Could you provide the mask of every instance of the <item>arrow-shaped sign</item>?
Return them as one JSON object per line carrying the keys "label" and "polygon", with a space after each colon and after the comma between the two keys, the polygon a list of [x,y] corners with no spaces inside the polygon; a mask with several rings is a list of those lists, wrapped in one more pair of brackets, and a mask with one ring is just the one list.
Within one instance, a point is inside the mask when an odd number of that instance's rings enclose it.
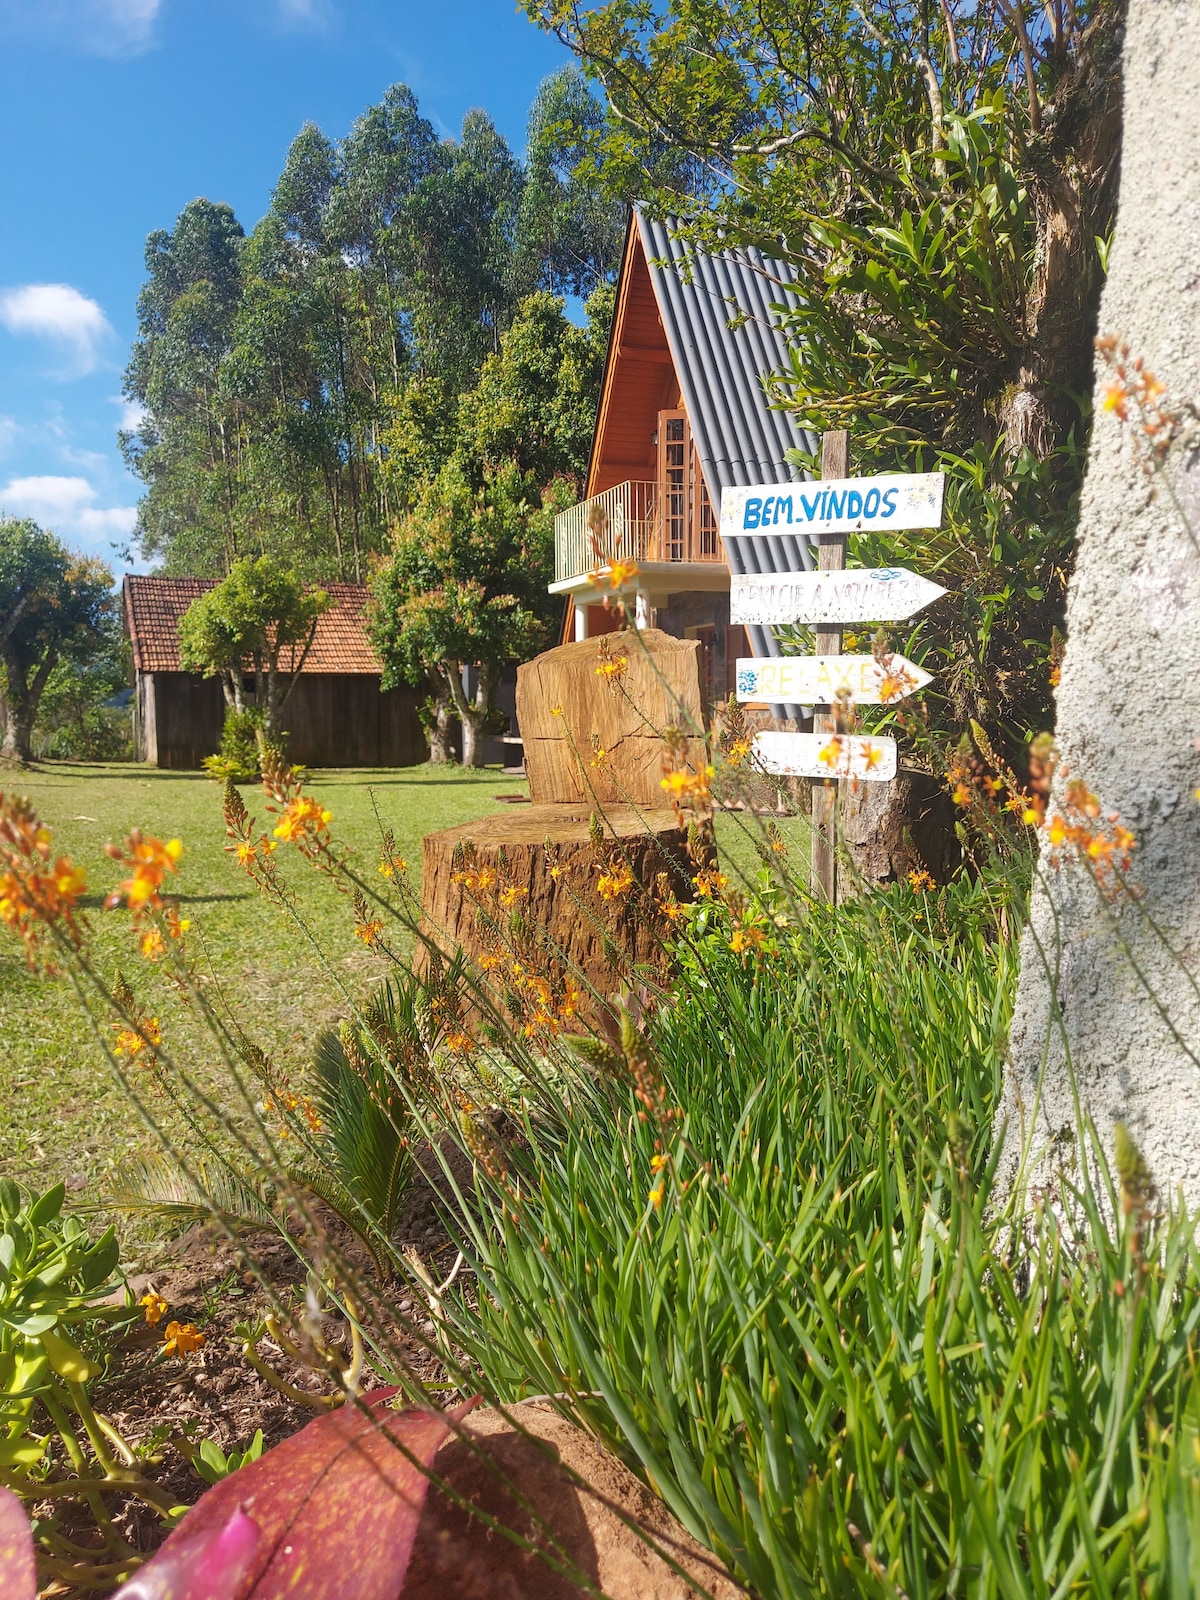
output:
{"label": "arrow-shaped sign", "polygon": [[928,685],[933,676],[900,654],[887,654],[881,661],[872,655],[754,658],[737,660],[736,692],[739,703],[760,701],[809,704],[833,704],[842,692],[858,704],[891,704]]}
{"label": "arrow-shaped sign", "polygon": [[879,475],[865,478],[829,479],[809,482],[727,487],[721,495],[720,529],[723,537],[768,537],[786,532],[807,534],[812,537],[839,532],[937,528],[941,525],[944,484],[944,473]]}
{"label": "arrow-shaped sign", "polygon": [[906,619],[946,592],[942,587],[904,568],[872,568],[835,571],[731,575],[730,623],[767,625],[795,623],[825,624],[898,621]]}
{"label": "arrow-shaped sign", "polygon": [[756,735],[754,741],[754,759],[760,770],[774,775],[885,781],[896,777],[897,746],[892,738],[829,733],[799,733],[768,731]]}

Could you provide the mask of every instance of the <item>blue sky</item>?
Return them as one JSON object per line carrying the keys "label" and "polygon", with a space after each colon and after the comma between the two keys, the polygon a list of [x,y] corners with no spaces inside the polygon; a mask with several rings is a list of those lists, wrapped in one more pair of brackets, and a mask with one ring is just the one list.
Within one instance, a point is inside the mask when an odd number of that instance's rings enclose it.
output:
{"label": "blue sky", "polygon": [[526,114],[540,80],[564,61],[565,52],[518,13],[509,0],[201,0],[0,0],[0,448],[0,512],[34,516],[73,546],[110,559],[132,529],[139,485],[124,469],[115,438],[123,417],[119,383],[133,335],[145,237],[155,227],[170,227],[181,208],[197,195],[231,203],[247,232],[262,213],[292,137],[310,119],[336,138],[393,82],[406,81],[439,131],[453,136],[468,108],[484,107],[516,149],[522,149]]}

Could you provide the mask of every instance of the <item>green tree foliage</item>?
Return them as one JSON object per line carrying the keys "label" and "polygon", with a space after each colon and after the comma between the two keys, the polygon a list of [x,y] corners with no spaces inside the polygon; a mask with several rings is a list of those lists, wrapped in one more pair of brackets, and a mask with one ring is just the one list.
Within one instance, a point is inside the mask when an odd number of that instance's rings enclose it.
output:
{"label": "green tree foliage", "polygon": [[55,759],[85,761],[118,761],[132,758],[132,729],[128,687],[132,676],[129,648],[116,609],[106,613],[86,652],[57,663],[47,682],[38,706],[33,737],[34,754]]}
{"label": "green tree foliage", "polygon": [[462,722],[462,765],[470,767],[482,765],[482,740],[503,666],[527,659],[549,643],[552,611],[545,586],[551,564],[553,503],[543,509],[515,465],[490,475],[482,488],[474,489],[453,463],[428,489],[413,511],[400,520],[395,531],[393,553],[374,578],[373,637],[385,663],[384,684],[431,682],[442,728],[447,705]]}
{"label": "green tree foliage", "polygon": [[608,266],[619,258],[625,219],[623,204],[597,182],[588,145],[605,132],[605,108],[577,67],[568,65],[542,82],[528,120],[526,177],[518,220],[517,272],[522,282],[559,294],[567,293],[585,298],[606,281]]}
{"label": "green tree foliage", "polygon": [[[433,758],[443,760],[447,715],[452,711],[463,724],[463,765],[481,764],[481,743],[503,667],[527,658],[550,642],[558,606],[546,593],[553,567],[553,512],[578,497],[587,461],[613,296],[604,285],[588,300],[589,325],[581,330],[567,321],[561,301],[543,291],[525,298],[495,353],[486,359],[476,388],[461,398],[453,452],[437,477],[427,481],[396,526],[391,557],[381,564],[374,581],[373,636],[385,663],[385,682],[430,683],[433,692],[429,725]],[[446,405],[435,402],[397,418],[389,437],[395,463],[411,464],[429,456],[432,430],[446,430]]]}
{"label": "green tree foliage", "polygon": [[33,728],[40,702],[56,666],[79,664],[111,641],[115,612],[111,572],[98,560],[75,555],[49,533],[30,520],[0,519],[0,666],[3,670],[4,733],[0,757],[21,762],[31,760]]}
{"label": "green tree foliage", "polygon": [[[137,339],[126,377],[126,394],[146,408],[144,422],[123,438],[128,459],[147,484],[137,535],[143,550],[170,571],[223,577],[240,558],[273,553],[315,580],[365,578],[394,518],[411,510],[418,488],[436,475],[457,445],[460,396],[474,388],[525,296],[546,282],[587,289],[610,276],[618,243],[611,203],[573,174],[583,133],[603,121],[598,103],[576,75],[540,96],[529,174],[482,111],[468,113],[459,139],[439,139],[408,88],[394,85],[338,142],[307,125],[292,143],[267,213],[247,238],[229,209],[201,199],[184,208],[173,231],[150,236]],[[532,182],[542,199],[524,203]]]}
{"label": "green tree foliage", "polygon": [[280,717],[308,653],[320,614],[332,603],[326,591],[306,588],[295,572],[267,555],[256,559],[244,558],[235,563],[229,576],[191,605],[179,624],[182,667],[220,678],[227,706],[239,714],[252,707],[260,713],[263,739],[274,744],[280,740]]}
{"label": "green tree foliage", "polygon": [[[843,0],[615,0],[585,9],[548,0],[525,0],[528,12],[572,47],[608,93],[611,115],[592,143],[608,182],[676,221],[682,248],[757,246],[792,265],[801,286],[785,321],[795,355],[773,394],[812,427],[849,427],[856,470],[944,468],[952,480],[946,529],[924,549],[864,540],[854,560],[916,559],[954,592],[925,627],[921,651],[941,673],[934,715],[952,732],[974,717],[1015,748],[1050,717],[1049,662],[1070,563],[1104,241],[1112,229],[1119,144],[1121,0],[1051,0],[1035,9],[1007,0],[898,0],[866,7]],[[675,171],[661,161],[664,146],[682,157]]]}

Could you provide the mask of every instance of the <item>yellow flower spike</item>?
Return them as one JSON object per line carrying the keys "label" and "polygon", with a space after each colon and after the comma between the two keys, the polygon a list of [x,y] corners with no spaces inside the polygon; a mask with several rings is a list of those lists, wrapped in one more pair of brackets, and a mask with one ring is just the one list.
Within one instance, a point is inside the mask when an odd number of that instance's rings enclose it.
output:
{"label": "yellow flower spike", "polygon": [[663,1197],[663,1183],[661,1181],[649,1190],[648,1201],[656,1210],[660,1208]]}
{"label": "yellow flower spike", "polygon": [[659,1154],[653,1155],[650,1165],[652,1174],[657,1174],[663,1170],[669,1163],[669,1157],[665,1154]]}

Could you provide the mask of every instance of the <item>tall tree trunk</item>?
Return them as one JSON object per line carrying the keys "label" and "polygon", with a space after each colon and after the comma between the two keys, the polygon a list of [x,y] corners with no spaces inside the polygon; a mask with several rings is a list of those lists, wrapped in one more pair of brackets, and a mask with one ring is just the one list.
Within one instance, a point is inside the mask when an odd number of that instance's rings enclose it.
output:
{"label": "tall tree trunk", "polygon": [[[1068,600],[1068,640],[1058,695],[1059,764],[1047,813],[1097,829],[1115,812],[1136,837],[1131,876],[1141,894],[1105,897],[1082,862],[1044,836],[1021,967],[1006,1087],[1004,1168],[1010,1182],[1026,1139],[1039,1177],[1076,1164],[1077,1102],[1112,1151],[1114,1123],[1124,1122],[1146,1156],[1164,1198],[1181,1189],[1193,1208],[1200,1203],[1200,902],[1194,882],[1200,855],[1200,806],[1193,796],[1200,773],[1200,676],[1195,667],[1200,623],[1200,444],[1193,410],[1164,465],[1149,471],[1150,442],[1139,405],[1111,387],[1115,374],[1101,362],[1097,371],[1095,423],[1083,496],[1076,566]],[[1192,0],[1131,0],[1124,57],[1125,117],[1120,200],[1114,245],[1101,306],[1101,334],[1122,340],[1168,388],[1161,404],[1188,411],[1200,396],[1200,122],[1195,99],[1200,60],[1200,7]],[[1069,785],[1081,781],[1100,799],[1098,819],[1071,810]]]}
{"label": "tall tree trunk", "polygon": [[0,751],[0,760],[25,763],[32,759],[31,741],[34,717],[26,701],[9,698],[4,701],[4,736]]}
{"label": "tall tree trunk", "polygon": [[430,699],[430,713],[423,718],[425,730],[429,745],[429,759],[431,764],[448,764],[451,759],[451,732],[452,708],[450,700],[442,685],[436,684]]}

